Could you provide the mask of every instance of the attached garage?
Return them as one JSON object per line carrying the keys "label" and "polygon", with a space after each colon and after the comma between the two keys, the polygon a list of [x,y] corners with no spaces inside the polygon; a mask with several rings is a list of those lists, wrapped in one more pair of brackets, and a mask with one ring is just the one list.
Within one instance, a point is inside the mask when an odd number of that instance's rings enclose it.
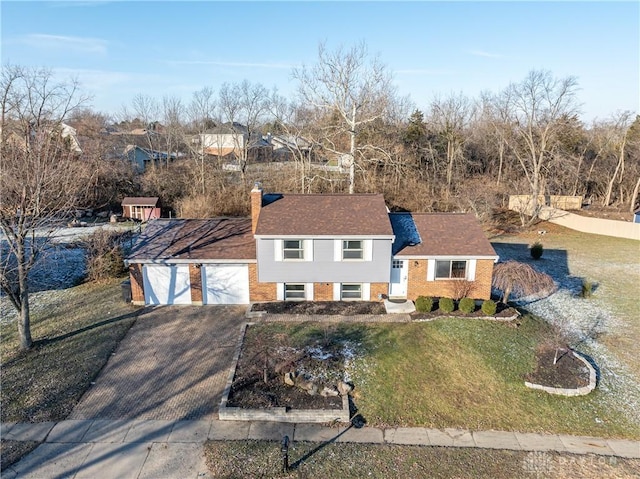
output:
{"label": "attached garage", "polygon": [[144,265],[143,269],[143,273],[145,304],[154,305],[191,304],[191,291],[189,271],[189,265]]}
{"label": "attached garage", "polygon": [[203,304],[245,304],[249,303],[249,285],[248,264],[209,264],[202,266],[202,277],[203,299]]}

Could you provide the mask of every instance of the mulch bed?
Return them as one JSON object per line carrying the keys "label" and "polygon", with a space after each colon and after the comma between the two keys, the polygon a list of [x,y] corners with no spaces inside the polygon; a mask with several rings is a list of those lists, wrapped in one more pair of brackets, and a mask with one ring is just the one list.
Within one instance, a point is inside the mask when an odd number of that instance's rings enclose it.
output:
{"label": "mulch bed", "polygon": [[[480,307],[476,307],[475,311],[468,314],[458,310],[456,310],[450,313],[445,313],[438,310],[437,300],[434,304],[433,310],[429,312],[417,312],[411,313],[411,318],[415,320],[428,319],[432,319],[444,316],[467,318],[481,318],[488,317],[482,311]],[[503,303],[497,303],[496,314],[492,317],[499,319],[511,318],[518,314],[518,311],[514,308],[508,306]]]}
{"label": "mulch bed", "polygon": [[548,387],[574,389],[589,385],[589,371],[582,361],[576,358],[569,349],[561,348],[558,351],[558,359],[555,365],[553,363],[556,349],[552,347],[546,347],[537,349],[536,356],[537,366],[535,371],[526,376],[526,381]]}
{"label": "mulch bed", "polygon": [[269,314],[283,314],[324,315],[372,315],[387,314],[383,304],[379,302],[355,301],[281,301],[277,302],[254,303],[250,311],[265,311]]}
{"label": "mulch bed", "polygon": [[[315,353],[318,344],[310,344],[311,349],[288,347],[286,335],[270,338],[266,338],[251,334],[249,326],[246,333],[227,403],[229,407],[254,408],[262,408],[283,407],[295,409],[342,409],[342,398],[338,396],[334,397],[324,397],[317,394],[312,396],[297,387],[289,386],[284,383],[285,372],[296,371],[305,371],[310,373],[321,389],[325,386],[334,385],[343,378],[344,360],[340,344],[324,344],[321,349],[324,356],[332,355],[324,359],[319,359]],[[265,358],[267,362],[267,383],[264,382],[264,372]]]}

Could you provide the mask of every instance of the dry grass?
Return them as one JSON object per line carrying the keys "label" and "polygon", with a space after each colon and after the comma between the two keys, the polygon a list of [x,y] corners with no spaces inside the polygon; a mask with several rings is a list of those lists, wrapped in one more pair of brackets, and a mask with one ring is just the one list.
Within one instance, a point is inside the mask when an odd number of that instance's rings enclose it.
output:
{"label": "dry grass", "polygon": [[36,441],[22,441],[6,440],[2,439],[0,443],[1,462],[1,470],[3,471],[7,468],[21,459],[25,455],[34,450],[40,443]]}
{"label": "dry grass", "polygon": [[19,351],[16,324],[3,325],[0,343],[0,355],[2,370],[2,421],[30,422],[53,421],[65,419],[107,361],[134,321],[139,310],[121,301],[119,279],[98,285],[87,283],[64,291],[58,301],[52,301],[47,308],[37,308],[37,312],[32,317],[32,333],[35,343],[30,351]]}
{"label": "dry grass", "polygon": [[623,459],[590,455],[582,456],[557,453],[537,453],[495,450],[406,446],[295,442],[290,445],[289,460],[292,470],[288,473],[281,473],[280,443],[261,441],[236,441],[220,442],[210,441],[205,444],[205,453],[210,472],[215,478],[327,478],[331,477],[350,478],[411,479],[419,477],[438,478],[510,479],[516,477],[540,477],[598,479],[605,477],[634,478],[640,474],[640,460]]}

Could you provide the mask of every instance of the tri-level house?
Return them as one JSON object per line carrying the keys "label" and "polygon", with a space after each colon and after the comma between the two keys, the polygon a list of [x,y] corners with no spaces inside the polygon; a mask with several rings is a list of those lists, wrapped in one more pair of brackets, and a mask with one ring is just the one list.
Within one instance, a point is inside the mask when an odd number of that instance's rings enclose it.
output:
{"label": "tri-level house", "polygon": [[251,218],[222,218],[199,220],[157,220],[149,224],[127,259],[131,277],[133,302],[139,304],[241,304],[257,301],[285,300],[346,301],[365,300],[377,301],[387,297],[414,299],[421,295],[457,297],[468,296],[482,300],[490,297],[493,266],[498,257],[473,215],[390,213],[381,194],[327,194],[309,195],[287,194],[265,194],[257,184],[251,192]]}

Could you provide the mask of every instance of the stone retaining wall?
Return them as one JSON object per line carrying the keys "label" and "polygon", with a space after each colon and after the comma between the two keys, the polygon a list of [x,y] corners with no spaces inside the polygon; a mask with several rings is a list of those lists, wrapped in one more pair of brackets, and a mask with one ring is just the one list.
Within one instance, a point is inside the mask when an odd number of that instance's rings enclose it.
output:
{"label": "stone retaining wall", "polygon": [[525,386],[534,389],[542,390],[551,394],[561,395],[570,397],[575,396],[580,396],[588,394],[595,389],[597,382],[597,377],[595,369],[585,357],[576,351],[572,351],[573,355],[585,364],[589,371],[589,385],[578,388],[557,388],[545,386],[528,382],[525,381]]}

